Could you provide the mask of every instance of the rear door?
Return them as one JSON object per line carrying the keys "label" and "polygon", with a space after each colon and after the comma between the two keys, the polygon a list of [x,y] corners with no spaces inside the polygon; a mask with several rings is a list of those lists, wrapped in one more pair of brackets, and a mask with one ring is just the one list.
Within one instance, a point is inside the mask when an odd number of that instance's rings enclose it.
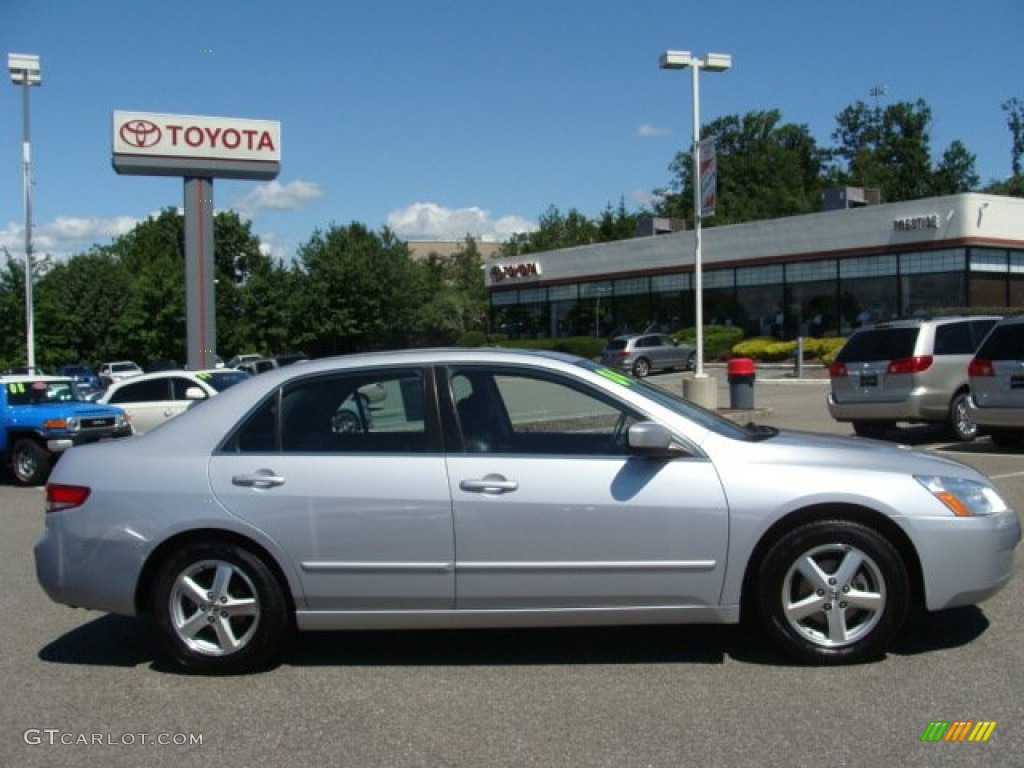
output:
{"label": "rear door", "polygon": [[976,376],[971,379],[972,394],[976,404],[982,408],[1024,408],[1024,321],[1000,325],[993,330],[977,352],[977,358],[991,362],[994,376]]}
{"label": "rear door", "polygon": [[309,611],[419,610],[453,608],[454,598],[454,551],[451,504],[445,465],[429,381],[421,367],[398,367],[309,375],[289,382],[250,414],[211,459],[210,478],[213,491],[223,506],[279,543],[300,575]]}

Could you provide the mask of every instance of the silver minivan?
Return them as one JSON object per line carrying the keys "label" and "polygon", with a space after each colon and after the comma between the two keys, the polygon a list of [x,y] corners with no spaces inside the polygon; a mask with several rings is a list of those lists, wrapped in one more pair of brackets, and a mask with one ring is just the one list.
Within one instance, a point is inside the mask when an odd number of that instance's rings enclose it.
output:
{"label": "silver minivan", "polygon": [[968,399],[968,415],[998,446],[1017,447],[1024,445],[1024,315],[1016,315],[999,322],[982,343],[968,369],[972,397]]}
{"label": "silver minivan", "polygon": [[828,399],[828,410],[836,421],[851,422],[857,435],[879,437],[899,422],[947,424],[957,440],[973,440],[978,431],[967,412],[968,386],[967,368],[978,346],[1000,318],[996,316],[951,316],[938,318],[900,320],[880,323],[852,334],[829,367],[831,389]]}

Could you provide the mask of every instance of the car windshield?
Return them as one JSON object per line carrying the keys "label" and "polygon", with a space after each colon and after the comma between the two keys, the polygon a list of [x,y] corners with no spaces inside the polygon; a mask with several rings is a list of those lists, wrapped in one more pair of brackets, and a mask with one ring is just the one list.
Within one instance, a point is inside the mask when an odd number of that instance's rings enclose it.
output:
{"label": "car windshield", "polygon": [[73,382],[69,380],[51,381],[38,380],[30,381],[7,382],[6,386],[8,403],[12,405],[36,405],[83,400]]}
{"label": "car windshield", "polygon": [[776,430],[749,425],[744,427],[690,401],[644,381],[635,379],[620,372],[587,360],[581,360],[577,364],[629,389],[642,393],[645,397],[717,434],[731,439],[748,440],[761,440],[777,434]]}
{"label": "car windshield", "polygon": [[203,372],[195,374],[219,392],[251,377],[244,371],[231,369],[222,369],[222,370]]}

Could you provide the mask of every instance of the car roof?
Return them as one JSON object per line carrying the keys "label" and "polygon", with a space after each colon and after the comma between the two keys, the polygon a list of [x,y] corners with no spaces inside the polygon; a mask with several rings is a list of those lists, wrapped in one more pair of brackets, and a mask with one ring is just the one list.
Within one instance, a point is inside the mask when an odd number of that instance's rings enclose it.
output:
{"label": "car roof", "polygon": [[25,374],[9,374],[5,375],[0,375],[0,383],[24,383],[44,381],[47,382],[70,382],[74,381],[70,377],[42,374],[37,375]]}

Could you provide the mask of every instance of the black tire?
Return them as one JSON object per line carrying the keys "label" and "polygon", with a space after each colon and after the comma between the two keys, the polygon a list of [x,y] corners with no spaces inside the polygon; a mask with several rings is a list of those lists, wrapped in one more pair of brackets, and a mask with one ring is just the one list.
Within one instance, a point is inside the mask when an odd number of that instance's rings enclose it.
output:
{"label": "black tire", "polygon": [[854,434],[863,437],[877,439],[882,439],[886,433],[893,425],[887,422],[863,421],[856,421],[852,423]]}
{"label": "black tire", "polygon": [[687,362],[686,366],[687,370],[696,370],[696,352],[694,351],[688,355]]}
{"label": "black tire", "polygon": [[977,425],[970,419],[967,409],[968,394],[964,391],[955,395],[951,403],[948,424],[949,429],[954,438],[960,441],[967,442],[974,440],[978,435],[979,431]]}
{"label": "black tire", "polygon": [[52,469],[52,457],[45,447],[35,439],[29,438],[21,438],[14,443],[10,458],[11,470],[16,484],[22,486],[38,486],[45,483]]}
{"label": "black tire", "polygon": [[806,524],[783,535],[770,549],[759,567],[754,586],[760,620],[771,640],[789,655],[810,664],[839,664],[860,662],[880,656],[903,625],[910,607],[910,585],[905,565],[893,545],[878,532],[861,524],[842,520],[828,520]]}
{"label": "black tire", "polygon": [[[212,541],[187,544],[171,554],[159,566],[152,593],[152,610],[161,645],[172,661],[187,672],[206,674],[233,674],[260,670],[273,665],[291,629],[290,610],[282,586],[263,560],[245,548],[232,543]],[[224,582],[218,589],[215,580]]]}
{"label": "black tire", "polygon": [[633,369],[633,375],[638,378],[644,378],[651,372],[651,366],[649,361],[645,358],[641,357],[634,362]]}

